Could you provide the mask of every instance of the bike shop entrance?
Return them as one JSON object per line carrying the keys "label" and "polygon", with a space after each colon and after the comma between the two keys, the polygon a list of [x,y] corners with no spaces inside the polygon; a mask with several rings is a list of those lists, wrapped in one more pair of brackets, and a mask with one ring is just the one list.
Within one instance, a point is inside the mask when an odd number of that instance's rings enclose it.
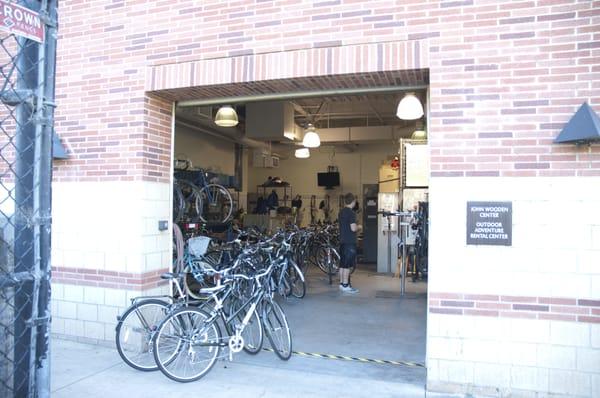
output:
{"label": "bike shop entrance", "polygon": [[[361,291],[355,295],[342,294],[338,288],[336,254],[329,253],[330,270],[322,257],[306,264],[306,295],[302,300],[289,298],[282,304],[290,321],[299,367],[309,366],[325,375],[340,366],[378,380],[391,377],[425,384],[426,296],[427,268],[413,249],[419,214],[427,200],[426,184],[407,184],[406,166],[428,162],[427,139],[415,131],[427,131],[427,114],[415,121],[397,117],[398,103],[407,95],[414,95],[426,110],[429,79],[427,69],[376,72],[263,80],[158,90],[153,93],[174,102],[172,147],[174,170],[173,221],[181,227],[184,238],[208,234],[220,242],[235,238],[233,230],[254,227],[268,236],[281,228],[302,228],[325,236],[343,206],[343,193],[355,193],[358,203],[357,222],[366,228],[359,236],[359,263],[350,280]],[[313,127],[321,146],[308,148],[309,158],[305,157],[304,138]],[[198,201],[209,199],[209,185],[218,186],[213,210]],[[400,242],[406,242],[406,237],[414,239],[404,254]],[[261,362],[260,356],[242,359],[252,363]],[[408,272],[401,284],[402,263]],[[427,174],[429,170],[420,168],[415,174]],[[327,177],[340,180],[320,181]],[[269,203],[274,195],[278,202]]]}

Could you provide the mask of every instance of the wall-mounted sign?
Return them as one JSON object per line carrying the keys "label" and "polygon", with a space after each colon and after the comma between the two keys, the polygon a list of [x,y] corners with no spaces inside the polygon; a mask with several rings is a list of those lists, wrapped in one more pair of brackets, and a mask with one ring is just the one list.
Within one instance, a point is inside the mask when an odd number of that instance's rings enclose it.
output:
{"label": "wall-mounted sign", "polygon": [[469,201],[467,204],[467,245],[493,245],[512,246],[512,202],[473,202]]}
{"label": "wall-mounted sign", "polygon": [[38,13],[25,7],[12,3],[6,0],[0,0],[0,29],[8,32],[40,43],[44,43],[44,25],[41,20]]}
{"label": "wall-mounted sign", "polygon": [[429,160],[429,146],[422,144],[405,144],[406,168],[405,172],[406,180],[406,187],[427,187],[429,184],[429,175],[430,171]]}

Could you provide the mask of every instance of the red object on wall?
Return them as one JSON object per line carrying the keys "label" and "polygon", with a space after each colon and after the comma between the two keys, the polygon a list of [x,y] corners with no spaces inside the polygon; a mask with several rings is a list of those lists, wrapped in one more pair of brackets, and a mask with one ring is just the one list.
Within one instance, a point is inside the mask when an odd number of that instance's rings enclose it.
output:
{"label": "red object on wall", "polygon": [[0,29],[16,35],[21,36],[40,43],[44,43],[44,34],[45,30],[38,13],[25,7],[16,4],[10,3],[6,0],[0,0]]}

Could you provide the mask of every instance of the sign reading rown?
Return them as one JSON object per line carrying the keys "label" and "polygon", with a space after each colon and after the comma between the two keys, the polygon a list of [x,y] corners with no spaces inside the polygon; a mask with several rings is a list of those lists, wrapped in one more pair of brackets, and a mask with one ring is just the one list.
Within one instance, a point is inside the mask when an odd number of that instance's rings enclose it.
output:
{"label": "sign reading rown", "polygon": [[0,29],[8,32],[40,43],[44,43],[44,25],[41,20],[38,13],[25,7],[9,2],[6,0],[0,0]]}

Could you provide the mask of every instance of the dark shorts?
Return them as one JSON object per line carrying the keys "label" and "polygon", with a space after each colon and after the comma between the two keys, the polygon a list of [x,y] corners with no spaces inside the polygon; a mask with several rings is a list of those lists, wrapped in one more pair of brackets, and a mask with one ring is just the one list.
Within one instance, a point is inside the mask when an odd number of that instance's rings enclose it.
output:
{"label": "dark shorts", "polygon": [[357,252],[357,248],[356,244],[341,244],[340,249],[340,268],[350,268],[355,266],[356,262]]}

